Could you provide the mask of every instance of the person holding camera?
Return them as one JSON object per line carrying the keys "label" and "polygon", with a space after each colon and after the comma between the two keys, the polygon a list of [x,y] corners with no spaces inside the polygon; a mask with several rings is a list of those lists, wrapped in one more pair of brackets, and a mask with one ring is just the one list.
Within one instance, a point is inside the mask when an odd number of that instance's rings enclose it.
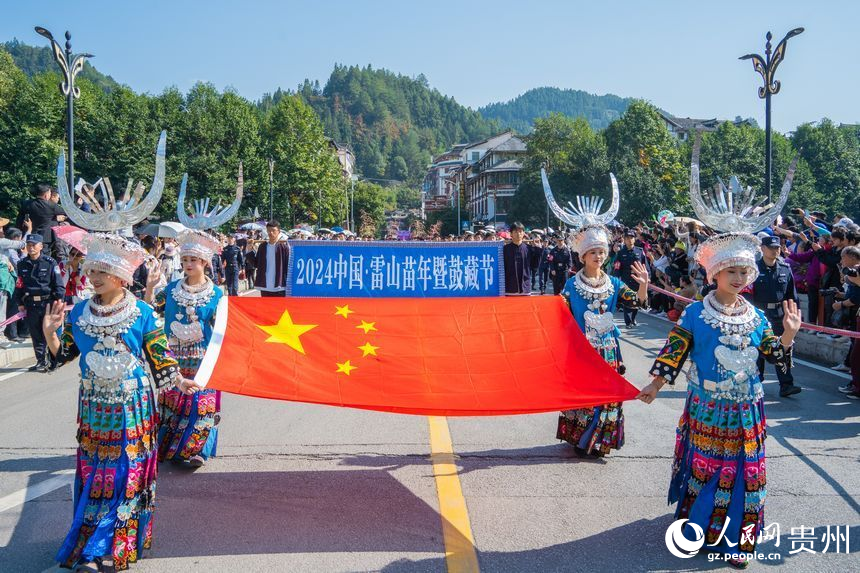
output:
{"label": "person holding camera", "polygon": [[[853,325],[854,331],[860,331],[860,321],[858,321],[858,307],[860,307],[860,248],[852,245],[843,248],[841,255],[842,275],[845,286],[845,292],[837,295],[837,299],[832,305],[834,312],[846,313],[849,324]],[[852,338],[848,358],[848,362],[852,378],[848,384],[838,388],[841,392],[845,393],[847,398],[855,400],[860,399],[860,346],[856,338]]]}

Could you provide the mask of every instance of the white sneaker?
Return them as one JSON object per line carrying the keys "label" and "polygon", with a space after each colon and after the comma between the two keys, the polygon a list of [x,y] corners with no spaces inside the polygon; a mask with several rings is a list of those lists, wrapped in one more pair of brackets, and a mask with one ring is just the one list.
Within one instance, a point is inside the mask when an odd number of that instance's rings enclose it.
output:
{"label": "white sneaker", "polygon": [[832,370],[840,372],[850,372],[850,367],[844,365],[844,364],[841,363],[831,367]]}
{"label": "white sneaker", "polygon": [[854,386],[849,382],[848,384],[841,386],[838,387],[837,390],[842,393],[846,394],[850,393],[854,391]]}
{"label": "white sneaker", "polygon": [[206,463],[203,457],[199,455],[194,455],[189,460],[189,466],[196,468],[202,467]]}

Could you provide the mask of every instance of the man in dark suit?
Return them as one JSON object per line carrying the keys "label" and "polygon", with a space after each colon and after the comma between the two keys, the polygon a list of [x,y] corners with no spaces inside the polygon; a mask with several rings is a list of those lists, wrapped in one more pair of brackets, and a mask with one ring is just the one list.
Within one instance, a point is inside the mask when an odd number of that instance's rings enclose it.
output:
{"label": "man in dark suit", "polygon": [[524,243],[525,229],[522,223],[516,222],[510,226],[511,242],[503,246],[503,255],[505,278],[505,294],[529,294],[531,280],[529,260],[529,247]]}
{"label": "man in dark suit", "polygon": [[24,221],[29,220],[32,226],[32,232],[42,236],[45,248],[50,252],[53,241],[53,234],[51,227],[65,219],[65,212],[58,203],[51,201],[51,197],[54,190],[49,184],[39,184],[32,191],[32,198],[26,201],[22,207],[17,219],[17,228],[25,228]]}
{"label": "man in dark suit", "polygon": [[286,277],[289,260],[289,248],[286,240],[280,240],[281,227],[279,223],[273,220],[268,222],[266,226],[268,241],[259,245],[256,254],[256,275],[254,286],[264,297],[286,296]]}

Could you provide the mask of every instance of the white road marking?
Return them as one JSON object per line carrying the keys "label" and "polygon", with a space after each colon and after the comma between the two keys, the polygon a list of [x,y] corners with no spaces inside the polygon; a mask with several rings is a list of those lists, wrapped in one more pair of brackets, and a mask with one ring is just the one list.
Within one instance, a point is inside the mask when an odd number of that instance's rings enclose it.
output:
{"label": "white road marking", "polygon": [[20,369],[0,375],[0,382],[1,382],[19,375],[28,371],[28,368],[20,368]]}
{"label": "white road marking", "polygon": [[53,477],[49,478],[0,498],[0,513],[11,509],[73,483],[75,470],[70,469],[60,471]]}

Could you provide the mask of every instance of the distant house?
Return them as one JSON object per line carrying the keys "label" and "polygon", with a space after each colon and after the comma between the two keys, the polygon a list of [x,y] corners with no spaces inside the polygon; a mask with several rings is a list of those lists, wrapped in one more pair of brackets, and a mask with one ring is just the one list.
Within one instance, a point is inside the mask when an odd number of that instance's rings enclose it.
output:
{"label": "distant house", "polygon": [[343,178],[349,181],[355,172],[355,157],[351,149],[347,145],[336,142],[334,139],[328,138],[329,143],[341,165]]}
{"label": "distant house", "polygon": [[471,218],[472,224],[505,223],[511,200],[519,185],[519,174],[526,151],[525,142],[512,131],[507,131],[480,141],[466,144],[458,144],[433,159],[433,163],[429,166],[422,185],[422,206],[424,213],[457,206],[457,192],[463,186],[464,192],[461,208],[464,219]]}
{"label": "distant house", "polygon": [[527,149],[524,141],[511,131],[492,138],[494,145],[486,148],[480,158],[470,166],[466,178],[466,191],[467,207],[473,223],[483,223],[508,224],[507,216],[511,202],[520,184],[520,173]]}
{"label": "distant house", "polygon": [[[672,136],[681,141],[689,140],[689,136],[697,131],[711,132],[716,130],[720,125],[729,120],[719,120],[715,118],[709,119],[681,118],[672,115],[662,109],[658,109],[658,113]],[[732,122],[736,125],[756,125],[754,120],[737,117]]]}

